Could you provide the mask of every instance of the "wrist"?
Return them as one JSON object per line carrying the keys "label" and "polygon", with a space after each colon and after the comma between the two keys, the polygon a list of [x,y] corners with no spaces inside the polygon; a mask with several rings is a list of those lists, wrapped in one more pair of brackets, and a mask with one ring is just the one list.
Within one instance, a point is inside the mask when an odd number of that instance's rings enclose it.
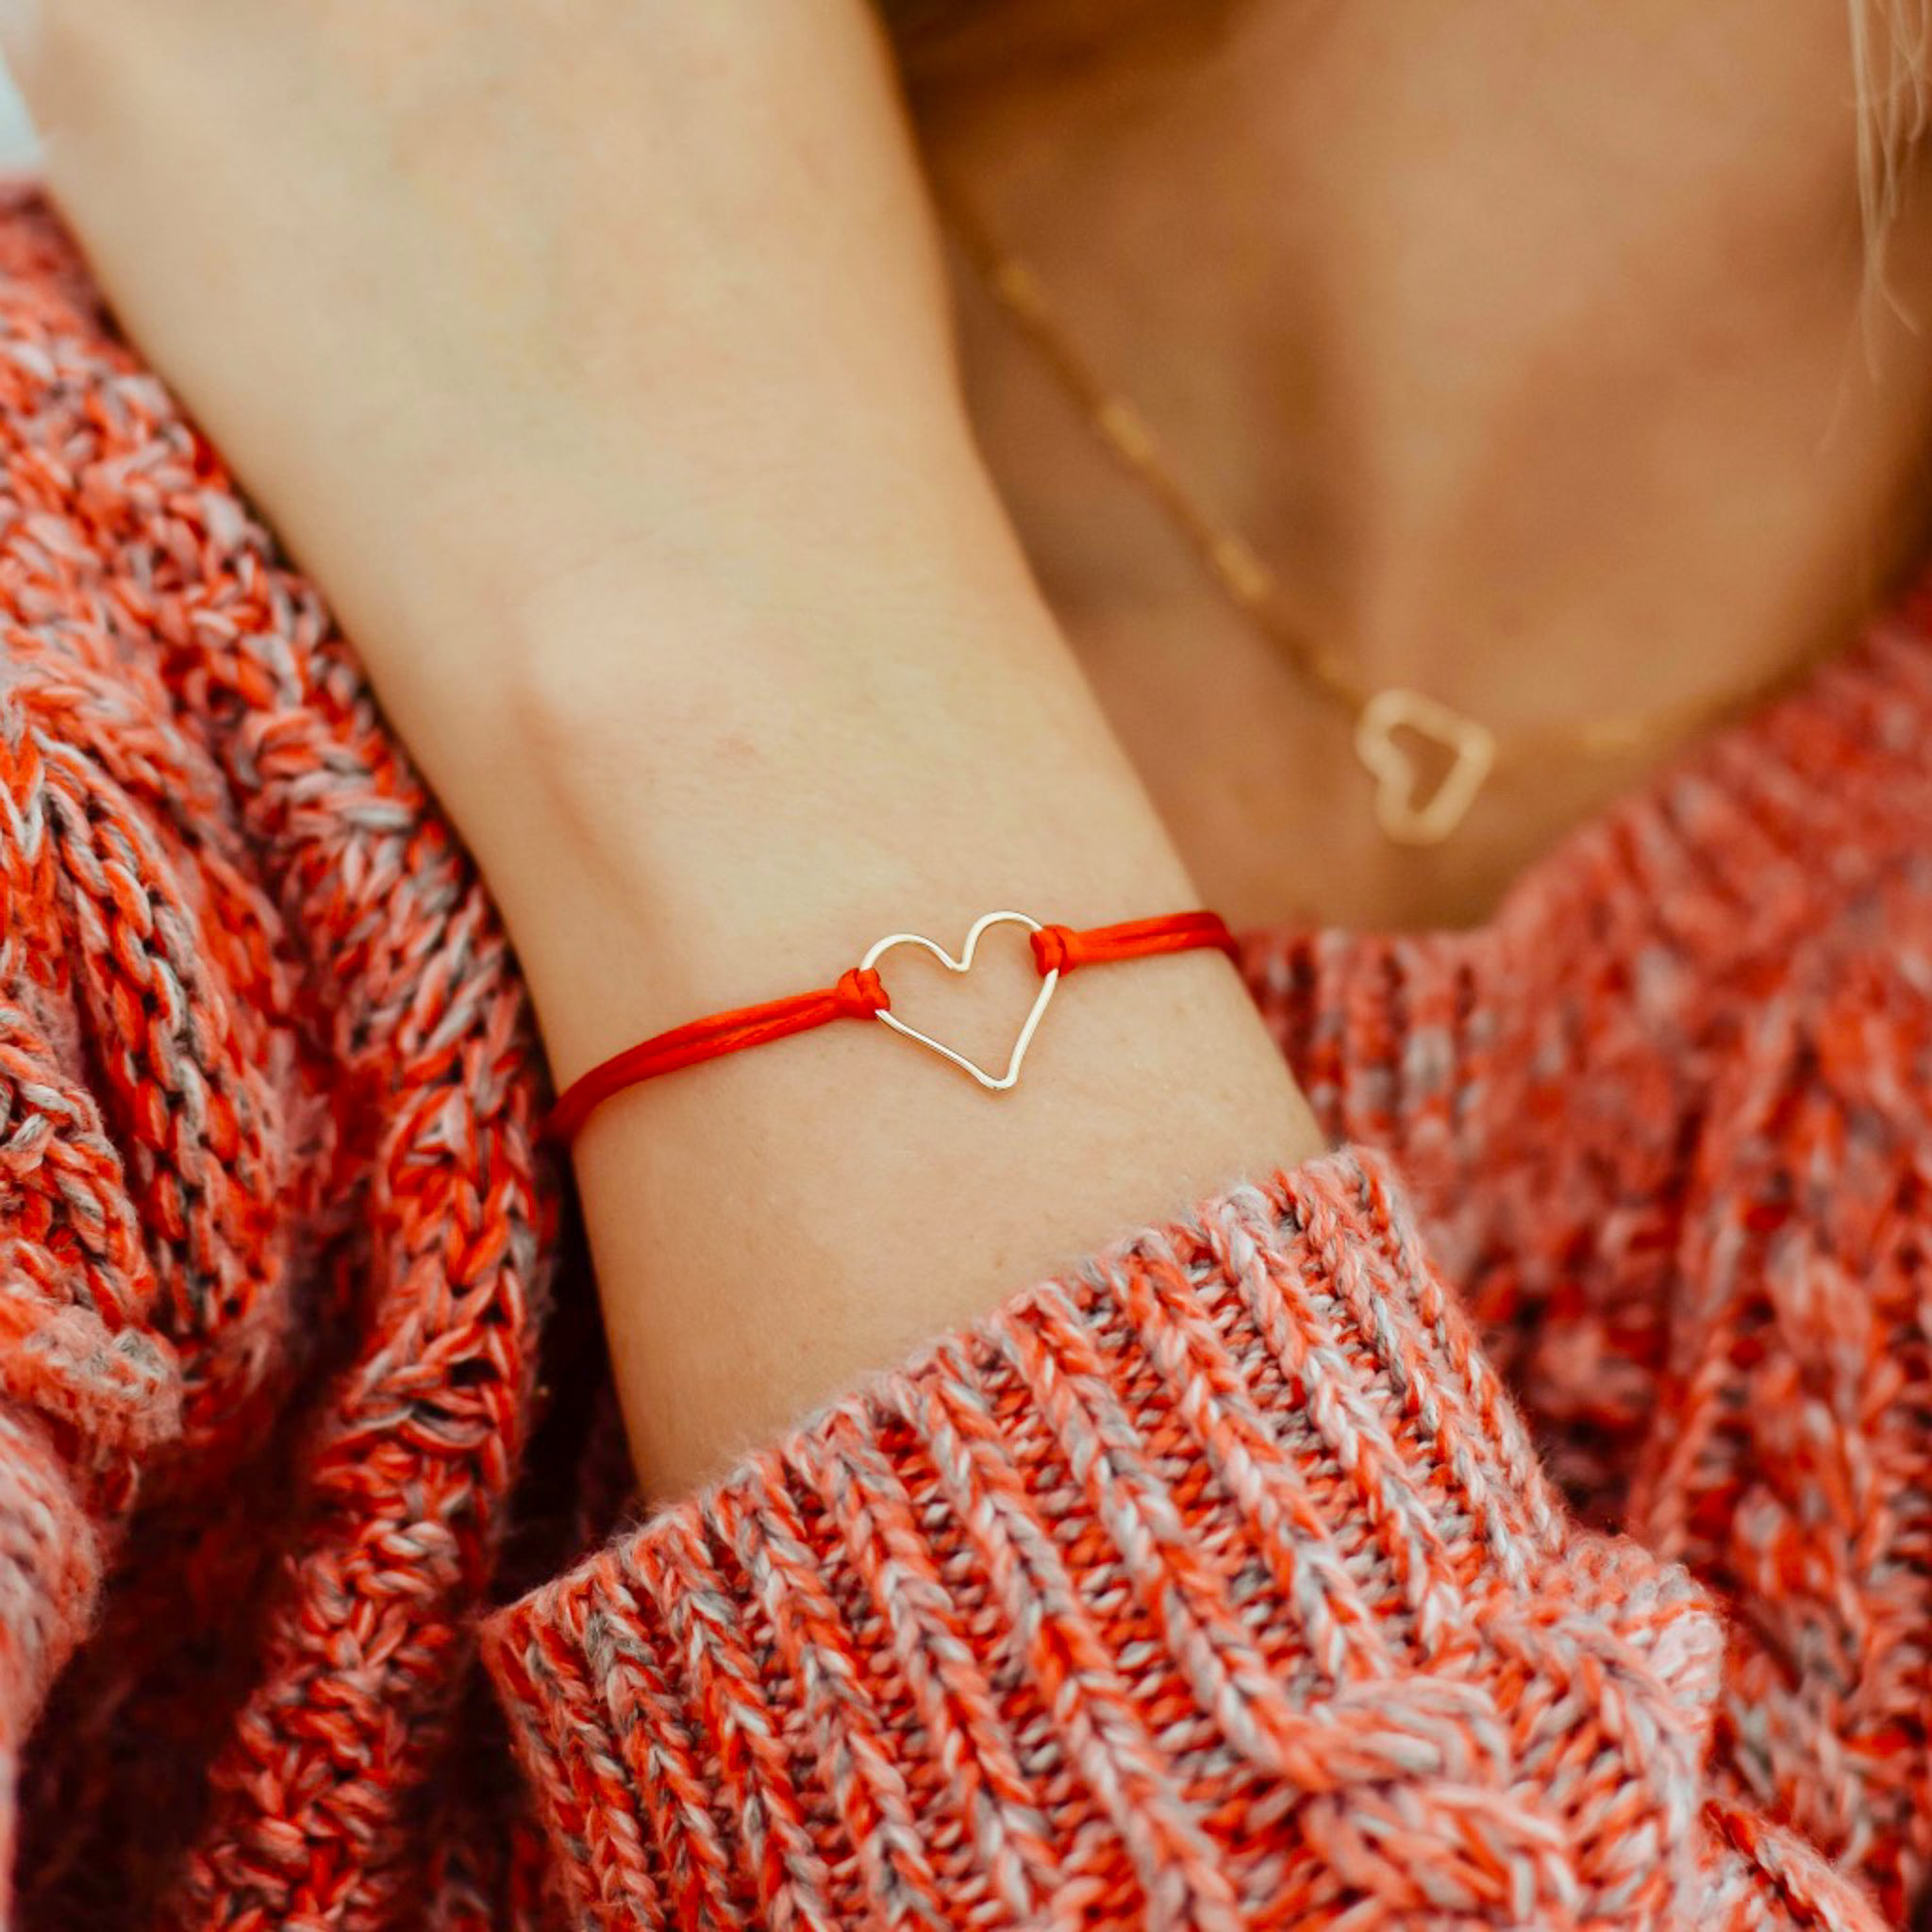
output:
{"label": "wrist", "polygon": [[590,759],[494,841],[484,862],[529,980],[559,1081],[636,1040],[720,1008],[749,1005],[835,979],[886,933],[918,929],[955,948],[975,916],[995,908],[1020,909],[1041,922],[1086,927],[1187,908],[1199,897],[1154,812],[1124,766],[1081,767],[1059,755],[1024,759],[1008,771],[969,739],[939,733],[826,738],[814,757],[808,741],[813,722],[797,718],[773,745],[741,724],[724,726],[727,743],[708,782],[700,747],[687,747],[680,777],[634,776],[620,755],[608,764]]}
{"label": "wrist", "polygon": [[915,927],[955,943],[978,912],[1013,906],[1044,921],[1091,925],[1179,909],[1197,896],[1138,779],[1105,725],[1064,644],[1032,597],[928,609],[924,625],[800,631],[774,651],[759,637],[722,639],[714,619],[705,650],[675,668],[648,658],[591,680],[539,672],[514,705],[518,742],[490,771],[464,825],[519,947],[560,1080],[636,1039],[720,1007],[748,1004],[835,976],[882,933]]}

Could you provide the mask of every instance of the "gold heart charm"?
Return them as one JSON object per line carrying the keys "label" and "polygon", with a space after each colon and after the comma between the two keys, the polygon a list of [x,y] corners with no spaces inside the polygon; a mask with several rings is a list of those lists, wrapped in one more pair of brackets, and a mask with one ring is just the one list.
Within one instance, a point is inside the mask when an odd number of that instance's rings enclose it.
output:
{"label": "gold heart charm", "polygon": [[[1394,843],[1418,846],[1441,843],[1459,825],[1495,764],[1497,747],[1494,736],[1485,725],[1411,689],[1396,687],[1378,691],[1362,707],[1356,723],[1354,744],[1358,758],[1375,781],[1374,808],[1379,828]],[[1406,729],[1441,748],[1451,756],[1449,769],[1425,802],[1417,802],[1418,774],[1411,755],[1396,742],[1395,732]]]}
{"label": "gold heart charm", "polygon": [[[959,1067],[991,1091],[1007,1091],[1016,1084],[1027,1048],[1054,992],[1059,974],[1058,967],[1042,975],[1040,989],[1016,1040],[1004,1074],[995,1078],[969,1058],[904,1022],[883,1008],[874,1016],[884,1024]],[[869,949],[860,964],[867,971],[889,950],[907,943],[925,949],[951,973],[963,974],[970,971],[980,936],[992,925],[1004,923],[1019,924],[1034,933],[1042,929],[1041,924],[1024,913],[1003,909],[981,915],[969,930],[960,955],[956,958],[935,941],[920,934],[897,933],[879,940]]]}

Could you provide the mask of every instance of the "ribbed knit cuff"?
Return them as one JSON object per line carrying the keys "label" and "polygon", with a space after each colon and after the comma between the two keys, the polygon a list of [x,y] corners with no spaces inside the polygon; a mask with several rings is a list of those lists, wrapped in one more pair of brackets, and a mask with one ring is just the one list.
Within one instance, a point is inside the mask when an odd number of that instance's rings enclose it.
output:
{"label": "ribbed knit cuff", "polygon": [[1573,1537],[1377,1162],[1345,1154],[1221,1192],[1181,1221],[1146,1229],[835,1406],[704,1495],[673,1508],[493,1620],[486,1649],[578,1916],[594,1926],[1156,1925],[1658,1924],[1727,1869],[1702,1836],[1699,1772],[1717,1656],[1716,1625],[1690,1584],[1624,1547]]}

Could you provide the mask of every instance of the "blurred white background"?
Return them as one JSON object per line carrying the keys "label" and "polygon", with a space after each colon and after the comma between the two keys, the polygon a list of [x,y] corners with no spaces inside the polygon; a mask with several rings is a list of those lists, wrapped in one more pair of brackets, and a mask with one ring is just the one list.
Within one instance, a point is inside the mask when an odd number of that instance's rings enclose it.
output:
{"label": "blurred white background", "polygon": [[35,151],[32,134],[17,94],[5,75],[4,70],[0,70],[0,168],[11,168],[31,163]]}

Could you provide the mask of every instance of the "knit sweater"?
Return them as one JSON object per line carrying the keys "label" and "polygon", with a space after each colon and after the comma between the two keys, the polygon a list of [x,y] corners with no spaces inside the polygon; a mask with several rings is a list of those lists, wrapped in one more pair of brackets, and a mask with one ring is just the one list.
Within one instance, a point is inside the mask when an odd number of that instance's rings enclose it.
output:
{"label": "knit sweater", "polygon": [[1932,596],[1911,597],[1795,695],[1710,741],[1537,865],[1487,926],[1460,935],[1247,934],[1242,970],[1338,1151],[1291,1169],[1268,1146],[1182,1217],[1156,1216],[1047,1281],[1008,1283],[998,1313],[839,1398],[701,1495],[645,1513],[632,1504],[583,1261],[535,1134],[546,1081],[514,966],[483,889],[382,724],[350,650],[161,385],[117,339],[48,209],[19,185],[0,196],[0,1732],[12,1924],[28,1927],[845,1927],[1859,1928],[1906,1924],[1932,1865]]}

